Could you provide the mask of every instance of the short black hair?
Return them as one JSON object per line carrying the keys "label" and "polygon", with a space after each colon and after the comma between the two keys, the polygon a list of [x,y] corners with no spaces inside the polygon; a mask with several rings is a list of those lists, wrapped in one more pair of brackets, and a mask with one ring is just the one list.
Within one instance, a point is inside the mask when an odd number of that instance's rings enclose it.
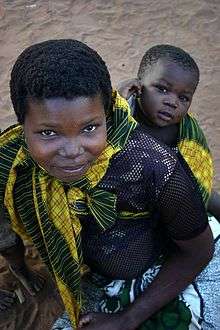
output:
{"label": "short black hair", "polygon": [[199,81],[199,78],[200,74],[198,66],[194,60],[187,52],[182,49],[181,48],[166,44],[159,44],[161,45],[156,45],[147,50],[144,55],[140,63],[138,71],[138,78],[141,80],[145,75],[147,71],[153,67],[153,65],[157,63],[159,59],[163,59],[177,63],[179,65],[185,70],[192,72],[195,76],[195,78],[197,82],[198,85]]}
{"label": "short black hair", "polygon": [[50,40],[35,44],[25,49],[16,60],[11,73],[10,88],[11,100],[19,123],[24,124],[25,114],[27,110],[28,98],[31,98],[42,101],[47,98],[62,97],[69,99],[82,96],[85,97],[94,97],[100,93],[105,111],[107,112],[111,102],[112,87],[109,73],[105,63],[95,50],[92,49],[85,44],[79,41],[70,39],[61,39],[59,40]]}

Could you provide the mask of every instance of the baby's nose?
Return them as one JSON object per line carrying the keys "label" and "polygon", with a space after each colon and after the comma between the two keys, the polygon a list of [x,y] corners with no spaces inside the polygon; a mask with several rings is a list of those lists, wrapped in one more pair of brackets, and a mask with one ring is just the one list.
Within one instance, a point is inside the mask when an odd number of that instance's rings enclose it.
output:
{"label": "baby's nose", "polygon": [[175,109],[178,107],[178,101],[177,97],[173,96],[174,97],[170,97],[164,101],[164,104]]}

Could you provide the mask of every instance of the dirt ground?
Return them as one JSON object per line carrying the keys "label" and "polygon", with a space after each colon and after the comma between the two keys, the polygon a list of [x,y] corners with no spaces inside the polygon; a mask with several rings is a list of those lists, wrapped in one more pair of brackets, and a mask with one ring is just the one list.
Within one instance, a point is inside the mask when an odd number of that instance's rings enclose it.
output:
{"label": "dirt ground", "polygon": [[13,291],[19,288],[21,289],[25,302],[21,304],[17,301],[13,308],[6,312],[0,313],[0,330],[49,330],[57,317],[62,314],[63,308],[61,300],[50,276],[47,271],[38,258],[27,257],[27,263],[33,270],[41,274],[45,279],[45,284],[43,290],[34,297],[31,297],[23,287],[18,282],[9,271],[7,266],[2,258],[0,256],[0,286],[1,288]]}
{"label": "dirt ground", "polygon": [[[9,77],[11,68],[19,53],[26,47],[34,43],[49,39],[60,38],[74,38],[85,42],[97,50],[105,60],[110,70],[114,84],[121,80],[135,76],[141,57],[146,49],[156,44],[167,43],[181,47],[190,52],[197,62],[201,71],[201,80],[190,109],[197,115],[198,119],[206,134],[215,161],[215,176],[214,185],[220,192],[220,112],[219,108],[220,100],[220,4],[219,0],[126,0],[61,0],[0,0],[0,128],[3,129],[16,121],[12,109],[9,96]],[[61,311],[62,307],[49,279],[46,286],[37,299],[31,298],[23,305],[18,305],[7,315],[0,315],[0,329],[20,330],[33,329],[49,329],[53,320]],[[7,278],[7,285],[11,286],[11,279],[3,263],[0,268],[0,286],[4,285]],[[39,268],[38,262],[30,261]]]}

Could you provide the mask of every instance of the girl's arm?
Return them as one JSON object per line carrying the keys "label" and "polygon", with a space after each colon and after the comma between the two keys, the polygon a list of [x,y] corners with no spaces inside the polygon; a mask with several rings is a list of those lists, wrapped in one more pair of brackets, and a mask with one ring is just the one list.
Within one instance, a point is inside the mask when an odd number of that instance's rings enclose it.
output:
{"label": "girl's arm", "polygon": [[178,164],[175,171],[160,194],[156,207],[160,215],[160,224],[166,233],[174,243],[174,246],[154,281],[149,285],[141,296],[123,312],[117,315],[91,314],[81,319],[80,325],[86,324],[86,321],[91,323],[85,326],[87,330],[118,330],[122,328],[129,330],[135,330],[145,321],[176,297],[186,288],[208,263],[212,258],[214,246],[212,234],[209,226],[205,208],[193,181]]}
{"label": "girl's arm", "polygon": [[212,257],[213,249],[213,241],[211,232],[209,226],[203,232],[195,238],[185,241],[176,241],[177,250],[169,256],[155,279],[140,297],[123,312],[118,314],[90,313],[81,318],[79,327],[84,328],[88,330],[122,330],[120,329],[133,330],[138,329],[140,325],[173,299],[177,297],[179,293],[185,289],[201,271],[205,267]]}
{"label": "girl's arm", "polygon": [[207,227],[204,232],[195,238],[185,241],[176,241],[177,250],[169,256],[155,279],[149,287],[145,291],[141,297],[140,297],[128,308],[124,317],[127,317],[127,323],[132,325],[130,329],[136,329],[138,326],[173,299],[177,297],[177,295],[187,287],[209,262],[211,260],[213,252],[213,241],[211,232],[209,227]]}
{"label": "girl's arm", "polygon": [[214,247],[213,237],[209,226],[205,208],[201,198],[194,185],[193,181],[178,164],[176,169],[160,195],[157,206],[161,216],[161,224],[174,244],[174,248],[170,252],[158,275],[141,297],[136,300],[128,309],[126,314],[129,319],[129,323],[132,323],[134,329],[173,299],[189,285],[208,263],[212,258]]}

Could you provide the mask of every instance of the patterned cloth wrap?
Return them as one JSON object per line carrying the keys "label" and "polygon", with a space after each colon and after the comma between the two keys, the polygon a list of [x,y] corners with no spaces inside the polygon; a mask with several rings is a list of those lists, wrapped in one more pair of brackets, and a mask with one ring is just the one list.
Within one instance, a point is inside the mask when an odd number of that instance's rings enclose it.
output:
{"label": "patterned cloth wrap", "polygon": [[213,162],[212,158],[206,139],[202,130],[197,121],[191,113],[189,113],[184,117],[180,123],[178,141],[177,146],[179,151],[187,163],[197,181],[204,203],[207,205],[210,195],[212,186],[213,174]]}
{"label": "patterned cloth wrap", "polygon": [[95,188],[107,171],[110,159],[123,148],[130,134],[136,126],[136,122],[130,114],[130,109],[126,101],[113,90],[112,101],[112,108],[107,116],[107,142],[104,150],[87,172],[83,178],[76,182],[65,186],[58,180],[49,176],[46,172],[35,163],[28,152],[25,142],[22,127],[17,125],[8,128],[0,137],[0,205],[4,205],[4,211],[5,217],[11,225],[12,230],[18,234],[24,241],[32,240],[56,281],[60,293],[73,325],[77,324],[81,303],[80,277],[83,268],[80,236],[81,226],[78,216],[70,204],[77,203],[85,204],[103,231],[113,224],[116,218],[116,196],[111,193]]}

